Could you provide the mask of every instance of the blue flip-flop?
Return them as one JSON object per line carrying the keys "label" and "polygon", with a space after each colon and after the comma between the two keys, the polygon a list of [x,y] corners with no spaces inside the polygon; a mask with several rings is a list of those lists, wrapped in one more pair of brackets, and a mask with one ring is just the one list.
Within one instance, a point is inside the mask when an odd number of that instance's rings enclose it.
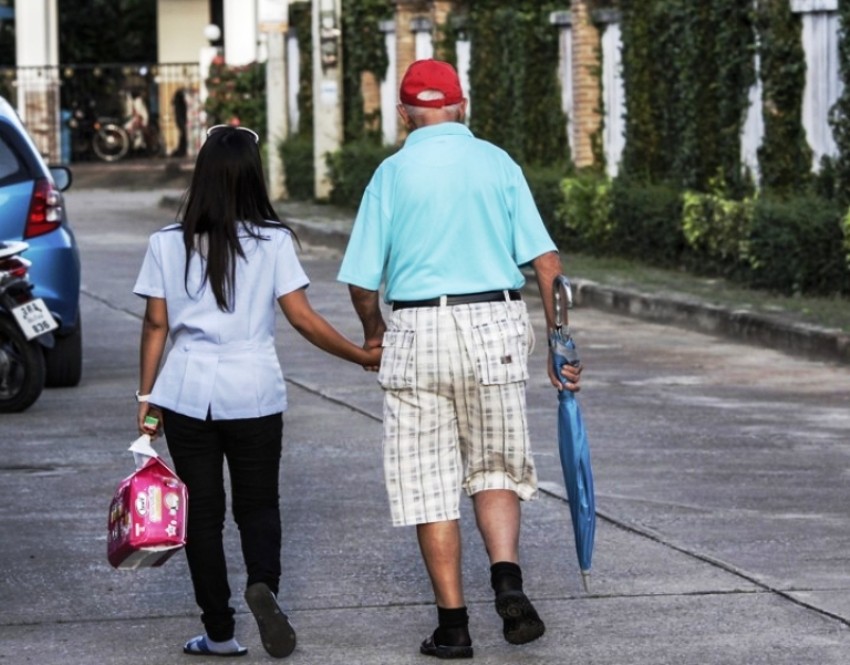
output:
{"label": "blue flip-flop", "polygon": [[234,657],[245,656],[248,652],[247,647],[240,646],[237,650],[233,651],[222,652],[212,651],[207,643],[206,635],[199,635],[189,640],[184,646],[183,650],[184,654],[193,655],[215,656],[226,657]]}

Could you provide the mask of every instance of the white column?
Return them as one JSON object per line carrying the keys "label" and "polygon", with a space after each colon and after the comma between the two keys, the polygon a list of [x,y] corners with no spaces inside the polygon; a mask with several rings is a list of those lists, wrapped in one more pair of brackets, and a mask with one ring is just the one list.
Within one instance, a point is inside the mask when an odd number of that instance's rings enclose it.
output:
{"label": "white column", "polygon": [[573,46],[572,19],[570,11],[558,11],[550,14],[550,23],[559,29],[559,50],[558,79],[561,84],[561,107],[567,119],[566,132],[571,153],[574,149],[573,115],[574,109],[573,76]]}
{"label": "white column", "polygon": [[415,54],[415,60],[428,59],[433,58],[434,53],[432,32],[433,24],[429,18],[422,16],[416,16],[411,19],[410,28],[414,34]]}
{"label": "white column", "polygon": [[285,59],[285,33],[281,30],[267,32],[268,58],[266,69],[267,146],[267,152],[269,195],[272,200],[278,200],[286,197],[284,165],[280,153],[280,144],[288,135],[286,64]]}
{"label": "white column", "polygon": [[746,117],[741,132],[741,163],[751,172],[756,183],[760,182],[760,172],[758,156],[758,151],[762,144],[764,135],[763,98],[763,87],[760,75],[760,60],[757,47],[754,59],[755,82],[750,88],[748,98],[748,105]]}
{"label": "white column", "polygon": [[380,28],[385,36],[385,43],[388,59],[388,65],[386,75],[380,86],[382,131],[383,143],[387,145],[395,145],[398,135],[398,115],[396,107],[398,100],[397,62],[395,22],[391,20],[380,23]]}
{"label": "white column", "polygon": [[225,61],[228,65],[237,66],[248,64],[258,60],[258,20],[256,0],[224,0],[224,53]]}
{"label": "white column", "polygon": [[824,156],[834,156],[837,152],[837,148],[828,119],[830,110],[840,97],[843,87],[838,66],[839,20],[837,12],[813,11],[802,14],[802,38],[806,61],[806,83],[804,91],[802,107],[802,120],[813,155],[813,168],[817,171]]}
{"label": "white column", "polygon": [[602,94],[604,113],[603,145],[606,162],[606,171],[610,177],[616,177],[625,143],[625,96],[622,78],[621,31],[618,23],[609,23],[602,34]]}
{"label": "white column", "polygon": [[313,82],[315,197],[320,200],[329,198],[332,186],[326,160],[328,154],[338,151],[342,143],[343,126],[342,113],[342,50],[340,22],[341,0],[314,0],[312,10],[313,64]]}
{"label": "white column", "polygon": [[287,34],[286,46],[287,82],[288,80],[287,91],[288,97],[289,119],[290,134],[298,133],[300,120],[300,113],[298,105],[298,100],[300,76],[300,55],[298,37],[293,30]]}
{"label": "white column", "polygon": [[456,43],[457,70],[463,92],[468,101],[467,104],[466,123],[469,123],[472,113],[472,102],[470,98],[470,89],[469,76],[471,56],[471,42],[467,39],[459,39]]}
{"label": "white column", "polygon": [[[17,95],[17,110],[40,151],[51,161],[58,162],[61,158],[60,123],[55,120],[59,118],[58,42],[58,23],[57,0],[28,0],[16,3],[16,63],[18,68]],[[52,67],[44,71],[20,69],[31,67]]]}

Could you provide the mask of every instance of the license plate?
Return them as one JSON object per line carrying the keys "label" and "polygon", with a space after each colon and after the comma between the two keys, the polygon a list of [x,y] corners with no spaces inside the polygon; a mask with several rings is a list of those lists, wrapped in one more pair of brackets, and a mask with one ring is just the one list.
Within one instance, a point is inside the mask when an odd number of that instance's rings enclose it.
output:
{"label": "license plate", "polygon": [[36,298],[12,309],[12,313],[17,321],[19,326],[28,340],[31,340],[38,336],[58,328],[58,324],[50,313],[42,299]]}

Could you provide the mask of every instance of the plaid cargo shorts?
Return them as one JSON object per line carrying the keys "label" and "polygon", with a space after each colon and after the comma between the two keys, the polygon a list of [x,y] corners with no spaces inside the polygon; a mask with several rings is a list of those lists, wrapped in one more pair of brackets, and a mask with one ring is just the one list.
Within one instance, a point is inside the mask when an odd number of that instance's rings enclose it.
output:
{"label": "plaid cargo shorts", "polygon": [[384,349],[378,379],[385,392],[383,442],[385,478],[394,526],[459,519],[460,489],[471,495],[483,490],[504,489],[515,491],[522,501],[536,497],[537,479],[530,449],[525,402],[529,347],[532,335],[524,302],[511,301],[402,309],[393,312],[383,343]]}

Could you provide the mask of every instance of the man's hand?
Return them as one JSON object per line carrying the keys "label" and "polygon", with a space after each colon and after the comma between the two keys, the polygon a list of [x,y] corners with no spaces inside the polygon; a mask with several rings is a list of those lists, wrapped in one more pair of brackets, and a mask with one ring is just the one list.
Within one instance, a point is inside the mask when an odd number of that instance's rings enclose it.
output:
{"label": "man's hand", "polygon": [[577,392],[581,389],[580,382],[580,378],[583,368],[581,364],[574,366],[566,363],[561,369],[561,374],[563,378],[559,378],[554,371],[550,349],[547,363],[549,379],[552,385],[560,391],[565,389],[573,392]]}

